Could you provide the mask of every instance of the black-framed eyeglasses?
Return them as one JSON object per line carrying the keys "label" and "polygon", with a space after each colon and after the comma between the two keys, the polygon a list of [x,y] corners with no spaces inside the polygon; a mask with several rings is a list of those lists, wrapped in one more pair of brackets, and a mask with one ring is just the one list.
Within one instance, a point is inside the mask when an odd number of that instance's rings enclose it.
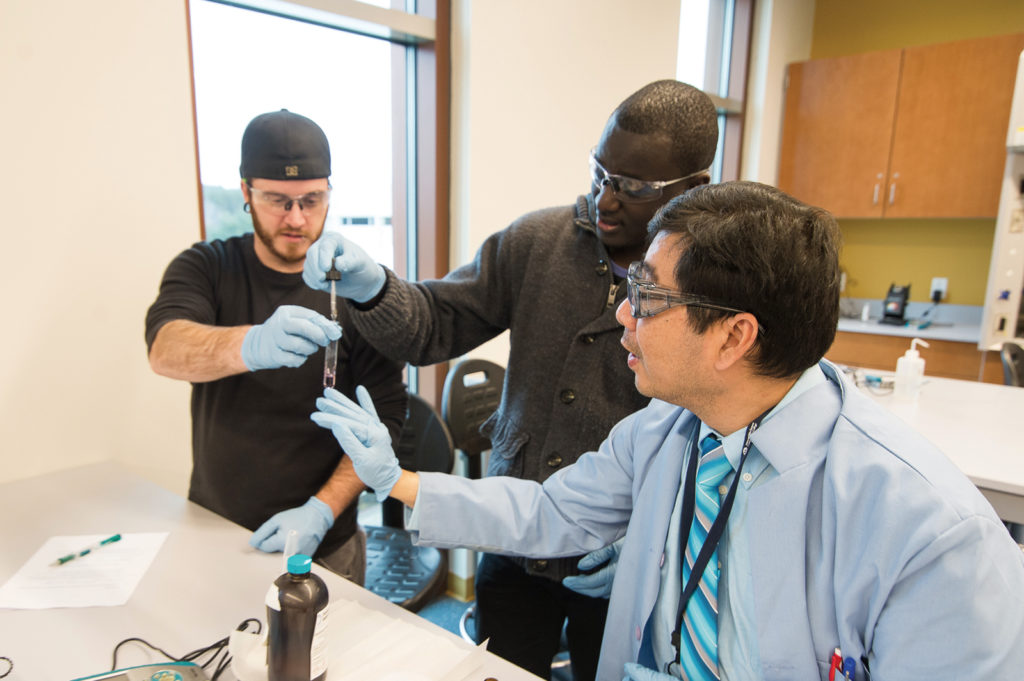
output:
{"label": "black-framed eyeglasses", "polygon": [[316,213],[328,205],[331,189],[319,190],[298,196],[291,196],[277,192],[263,190],[250,186],[249,190],[256,201],[271,213],[281,217],[289,212],[296,203],[304,214]]}
{"label": "black-framed eyeglasses", "polygon": [[[643,278],[644,270],[644,262],[636,261],[629,265],[627,277],[627,294],[632,316],[637,319],[654,316],[676,306],[692,306],[718,310],[734,313],[744,313],[744,310],[718,304],[700,295],[688,294],[658,286],[649,280]],[[759,319],[758,332],[764,334],[764,328]]]}
{"label": "black-framed eyeglasses", "polygon": [[683,177],[662,181],[647,181],[626,176],[609,173],[595,157],[596,149],[591,151],[589,158],[589,164],[592,182],[597,188],[610,185],[614,193],[621,201],[636,203],[652,201],[662,197],[664,187],[696,177],[708,171],[701,170]]}

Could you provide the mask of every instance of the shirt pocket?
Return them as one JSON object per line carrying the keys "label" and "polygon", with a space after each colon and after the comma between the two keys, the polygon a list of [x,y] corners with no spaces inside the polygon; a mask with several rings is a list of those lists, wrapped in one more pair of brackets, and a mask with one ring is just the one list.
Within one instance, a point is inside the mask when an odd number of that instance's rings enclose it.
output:
{"label": "shirt pocket", "polygon": [[522,451],[529,439],[529,434],[522,430],[516,421],[506,416],[500,408],[488,418],[480,427],[480,433],[491,440],[491,453],[487,469],[487,476],[509,476],[520,477],[523,467],[523,460]]}

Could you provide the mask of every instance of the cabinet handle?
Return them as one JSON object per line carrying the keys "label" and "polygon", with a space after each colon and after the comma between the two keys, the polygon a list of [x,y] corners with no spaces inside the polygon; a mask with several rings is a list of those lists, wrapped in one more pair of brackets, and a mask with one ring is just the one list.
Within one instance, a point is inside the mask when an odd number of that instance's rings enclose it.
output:
{"label": "cabinet handle", "polygon": [[896,185],[895,181],[890,184],[889,199],[889,205],[893,205],[894,202]]}
{"label": "cabinet handle", "polygon": [[872,200],[873,205],[877,205],[879,198],[880,184],[876,182],[874,186],[873,195],[873,202]]}

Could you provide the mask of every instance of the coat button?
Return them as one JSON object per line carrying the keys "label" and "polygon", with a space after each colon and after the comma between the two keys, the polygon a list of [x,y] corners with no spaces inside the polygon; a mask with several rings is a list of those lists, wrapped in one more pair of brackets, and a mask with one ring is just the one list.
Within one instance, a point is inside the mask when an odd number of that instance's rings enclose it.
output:
{"label": "coat button", "polygon": [[576,395],[573,389],[566,389],[560,392],[560,397],[561,401],[565,404],[571,404],[576,399]]}
{"label": "coat button", "polygon": [[548,458],[546,462],[549,467],[553,468],[557,468],[562,464],[563,460],[561,456],[557,454],[553,454]]}
{"label": "coat button", "polygon": [[663,567],[664,566],[665,558],[665,554],[666,553],[662,552],[659,562],[659,567]]}
{"label": "coat button", "polygon": [[595,337],[589,334],[581,337],[581,343],[588,345],[595,343]]}
{"label": "coat button", "polygon": [[595,267],[595,271],[597,275],[602,276],[606,274],[609,270],[609,266],[605,260],[600,260],[597,266]]}
{"label": "coat button", "polygon": [[642,632],[640,626],[636,626],[635,632],[636,640],[639,641],[641,640]]}
{"label": "coat button", "polygon": [[540,571],[544,571],[548,565],[548,561],[543,559],[539,560],[533,561],[533,566],[535,570]]}

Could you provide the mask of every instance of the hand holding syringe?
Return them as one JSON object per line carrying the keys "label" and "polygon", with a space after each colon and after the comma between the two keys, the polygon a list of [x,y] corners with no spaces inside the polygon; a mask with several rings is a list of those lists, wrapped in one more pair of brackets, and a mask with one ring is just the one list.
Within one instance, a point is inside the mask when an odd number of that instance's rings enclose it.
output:
{"label": "hand holding syringe", "polygon": [[[335,387],[335,381],[337,360],[338,340],[332,340],[326,348],[323,385],[326,387]],[[341,279],[341,275],[332,262],[331,268],[326,274],[326,278],[330,283],[330,317],[333,322],[338,323],[336,288],[336,283]]]}

